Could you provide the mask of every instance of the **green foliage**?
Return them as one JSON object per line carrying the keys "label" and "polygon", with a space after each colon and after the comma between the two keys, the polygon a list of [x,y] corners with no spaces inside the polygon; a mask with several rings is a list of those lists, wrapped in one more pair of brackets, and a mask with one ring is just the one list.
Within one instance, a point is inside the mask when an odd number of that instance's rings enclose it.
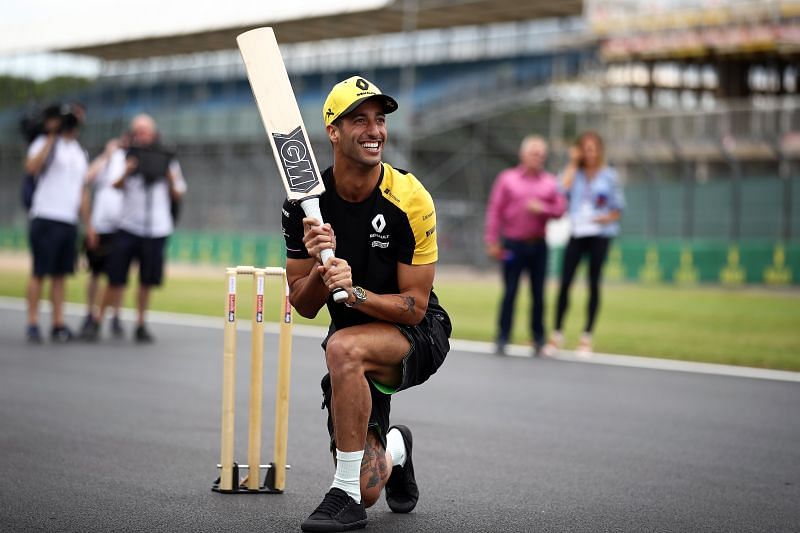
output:
{"label": "green foliage", "polygon": [[36,103],[43,104],[58,100],[72,92],[86,87],[92,83],[91,79],[71,76],[60,76],[41,81],[25,78],[21,78],[5,75],[0,75],[0,109]]}

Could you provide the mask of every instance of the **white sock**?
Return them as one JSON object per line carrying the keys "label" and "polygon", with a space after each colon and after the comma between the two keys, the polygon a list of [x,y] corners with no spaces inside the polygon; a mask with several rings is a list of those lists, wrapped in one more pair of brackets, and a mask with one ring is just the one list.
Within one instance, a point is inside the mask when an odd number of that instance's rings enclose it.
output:
{"label": "white sock", "polygon": [[406,458],[406,448],[401,432],[396,428],[392,428],[387,434],[387,451],[391,454],[393,466],[404,466]]}
{"label": "white sock", "polygon": [[331,488],[336,487],[342,490],[354,499],[357,503],[361,502],[360,483],[360,473],[361,465],[364,454],[364,450],[352,452],[344,452],[336,448],[336,470]]}

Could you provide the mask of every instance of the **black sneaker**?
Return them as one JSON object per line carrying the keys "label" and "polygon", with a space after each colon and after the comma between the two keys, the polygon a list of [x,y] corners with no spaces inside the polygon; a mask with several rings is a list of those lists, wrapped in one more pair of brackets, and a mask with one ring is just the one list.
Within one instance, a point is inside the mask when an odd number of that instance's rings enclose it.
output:
{"label": "black sneaker", "polygon": [[143,344],[148,343],[152,343],[156,340],[154,338],[146,328],[144,325],[138,325],[135,331],[135,342]]}
{"label": "black sneaker", "polygon": [[356,503],[352,497],[339,488],[333,487],[328,492],[319,506],[301,525],[302,531],[319,532],[337,532],[364,528],[367,523],[367,515],[363,503]]}
{"label": "black sneaker", "polygon": [[87,317],[82,326],[79,336],[80,340],[91,342],[97,341],[99,337],[99,333],[100,325],[95,319],[91,317]]}
{"label": "black sneaker", "polygon": [[64,326],[54,326],[51,331],[51,341],[55,343],[64,343],[72,341],[74,339],[74,335],[68,327]]}
{"label": "black sneaker", "polygon": [[111,330],[112,336],[116,339],[120,339],[124,338],[124,329],[118,316],[113,316],[111,322]]}
{"label": "black sneaker", "polygon": [[42,344],[42,338],[40,330],[37,324],[29,324],[26,329],[26,339],[28,343],[33,344]]}
{"label": "black sneaker", "polygon": [[406,460],[403,466],[398,465],[393,467],[390,477],[385,486],[386,498],[387,503],[391,510],[396,513],[407,513],[413,510],[417,503],[419,496],[418,486],[415,480],[412,456],[413,439],[409,428],[403,425],[395,425],[394,428],[401,432],[406,449]]}

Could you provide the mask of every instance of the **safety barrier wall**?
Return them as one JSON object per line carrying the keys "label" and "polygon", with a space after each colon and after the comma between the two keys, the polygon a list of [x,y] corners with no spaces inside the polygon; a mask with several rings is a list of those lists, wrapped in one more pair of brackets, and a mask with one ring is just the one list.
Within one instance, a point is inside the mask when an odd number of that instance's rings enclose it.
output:
{"label": "safety barrier wall", "polygon": [[[750,240],[735,242],[718,241],[644,240],[619,238],[612,243],[603,274],[605,280],[647,283],[672,283],[680,285],[707,284],[719,284],[732,287],[753,284],[784,286],[800,284],[800,244]],[[551,272],[557,275],[560,269],[563,250],[556,250],[551,259]]]}
{"label": "safety barrier wall", "polygon": [[178,232],[169,238],[168,253],[170,260],[183,263],[198,264],[234,265],[242,264],[249,265],[282,265],[285,260],[285,250],[284,241],[281,235],[234,234],[199,232]]}
{"label": "safety barrier wall", "polygon": [[[689,241],[664,239],[654,240],[619,238],[612,243],[604,272],[604,280],[613,281],[677,284],[681,285],[704,284],[721,284],[727,286],[758,284],[777,286],[800,285],[800,242],[785,243],[763,240],[746,240],[731,242],[719,240]],[[241,234],[179,231],[169,239],[168,255],[171,262],[199,265],[262,264],[280,265],[286,260],[283,237],[278,234]],[[27,236],[24,228],[0,228],[0,250],[26,250]],[[564,248],[556,248],[551,255],[550,274],[558,277]]]}

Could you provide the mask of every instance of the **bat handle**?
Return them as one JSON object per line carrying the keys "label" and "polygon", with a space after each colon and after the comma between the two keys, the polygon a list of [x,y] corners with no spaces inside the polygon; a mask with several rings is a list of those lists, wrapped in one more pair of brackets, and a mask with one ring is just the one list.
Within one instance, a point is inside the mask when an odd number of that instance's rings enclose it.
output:
{"label": "bat handle", "polygon": [[[315,196],[302,200],[300,204],[304,212],[307,217],[314,218],[320,221],[320,224],[324,224],[319,205],[319,198]],[[342,303],[347,300],[348,296],[347,292],[344,289],[338,288],[333,290],[333,298],[336,303]],[[333,251],[330,249],[325,249],[320,252],[321,259],[323,264],[327,263],[329,259],[334,257]]]}
{"label": "bat handle", "polygon": [[[343,288],[338,288],[333,290],[333,298],[336,303],[342,303],[346,301],[348,297],[347,293]],[[333,251],[329,249],[323,249],[320,254],[323,264],[326,264],[329,259],[334,257]]]}

